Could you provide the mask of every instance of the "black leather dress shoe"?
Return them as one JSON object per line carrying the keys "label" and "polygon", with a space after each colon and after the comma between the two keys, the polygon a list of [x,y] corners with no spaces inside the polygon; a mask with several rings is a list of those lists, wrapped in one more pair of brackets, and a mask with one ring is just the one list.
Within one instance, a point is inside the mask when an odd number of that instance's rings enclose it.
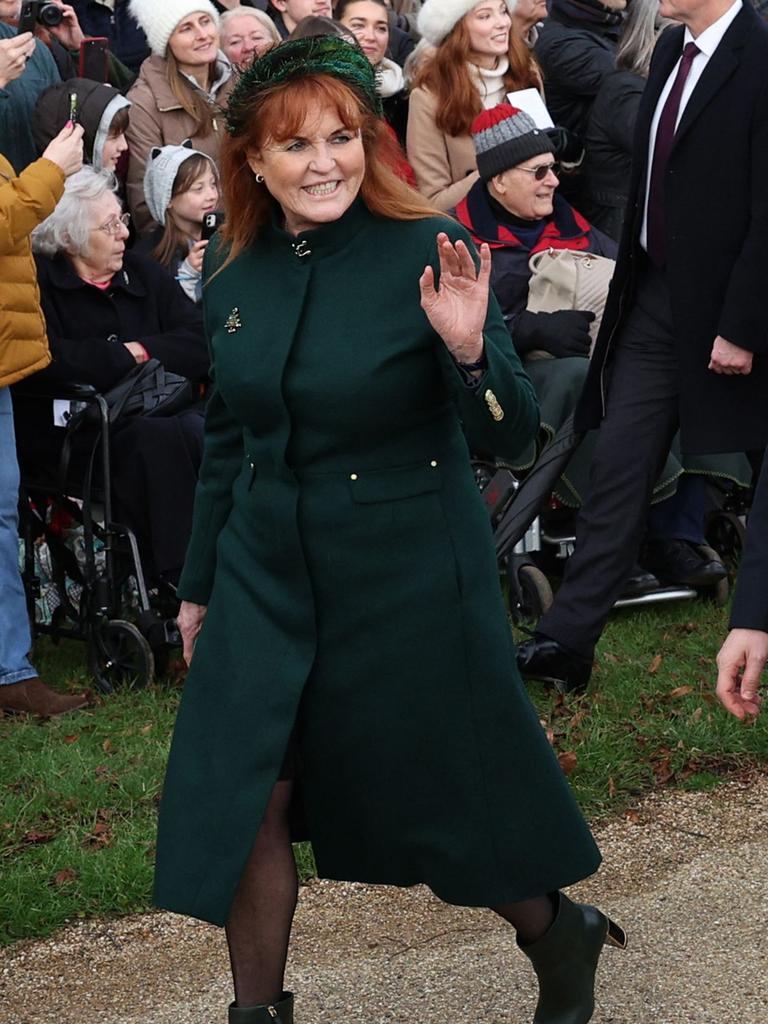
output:
{"label": "black leather dress shoe", "polygon": [[629,599],[644,595],[660,589],[661,583],[655,574],[647,570],[636,564],[631,571],[625,582],[620,595],[620,599]]}
{"label": "black leather dress shoe", "polygon": [[720,559],[712,559],[702,553],[696,545],[684,540],[672,539],[653,539],[647,544],[643,561],[644,566],[664,581],[691,587],[705,587],[712,586],[727,576],[727,571]]}
{"label": "black leather dress shoe", "polygon": [[517,654],[517,664],[523,678],[535,679],[553,686],[561,692],[565,693],[585,691],[590,678],[592,669],[592,660],[568,651],[557,642],[549,638],[538,635],[520,645]]}

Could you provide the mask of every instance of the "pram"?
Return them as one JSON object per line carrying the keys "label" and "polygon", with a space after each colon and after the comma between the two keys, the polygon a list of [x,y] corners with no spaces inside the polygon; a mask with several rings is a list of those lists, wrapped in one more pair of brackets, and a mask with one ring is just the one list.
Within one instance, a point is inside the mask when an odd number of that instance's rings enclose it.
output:
{"label": "pram", "polygon": [[[573,552],[575,539],[570,521],[564,530],[551,522],[543,522],[542,511],[549,501],[556,483],[582,439],[582,435],[574,431],[572,414],[552,439],[543,446],[532,469],[521,479],[509,465],[500,460],[473,459],[475,478],[482,493],[491,519],[500,571],[506,583],[510,614],[516,623],[535,621],[550,608],[554,597],[549,575],[560,576],[565,561]],[[735,571],[745,539],[746,494],[738,488],[734,493],[719,492],[714,510],[710,514],[707,527],[708,544],[699,548],[708,557],[722,557],[730,571]],[[712,587],[701,590],[679,585],[661,586],[645,593],[621,598],[614,607],[620,608],[691,599],[703,594],[721,605],[727,603],[730,582],[724,578]]]}
{"label": "pram", "polygon": [[178,604],[173,587],[161,584],[149,590],[133,530],[114,520],[111,479],[109,407],[104,397],[88,385],[65,386],[48,395],[36,390],[33,397],[49,399],[67,407],[70,416],[89,405],[98,410],[98,426],[88,434],[85,475],[80,480],[69,470],[70,438],[67,434],[58,468],[47,470],[21,463],[20,534],[22,545],[22,572],[33,636],[48,635],[55,639],[74,638],[86,642],[88,666],[99,688],[106,693],[125,687],[143,687],[166,670],[171,649],[181,644],[175,621]]}

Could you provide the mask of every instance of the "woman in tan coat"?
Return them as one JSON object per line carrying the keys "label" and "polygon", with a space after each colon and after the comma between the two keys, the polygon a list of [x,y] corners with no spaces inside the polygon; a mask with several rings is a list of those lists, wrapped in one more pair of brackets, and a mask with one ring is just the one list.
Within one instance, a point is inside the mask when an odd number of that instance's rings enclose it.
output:
{"label": "woman in tan coat", "polygon": [[407,137],[407,155],[416,175],[419,190],[441,210],[450,210],[465,196],[478,178],[470,126],[477,114],[504,101],[508,92],[531,87],[541,90],[541,76],[532,54],[512,30],[513,0],[426,0],[419,16],[419,32],[436,51],[419,67],[411,93]]}
{"label": "woman in tan coat", "polygon": [[127,200],[139,234],[147,234],[156,227],[144,199],[143,182],[147,158],[154,147],[179,144],[190,138],[195,148],[216,161],[224,125],[223,114],[233,85],[231,65],[219,48],[219,15],[209,0],[131,0],[131,11],[145,33],[153,53],[143,64],[138,78],[128,95],[132,104],[130,129],[127,134],[130,150],[127,190]]}

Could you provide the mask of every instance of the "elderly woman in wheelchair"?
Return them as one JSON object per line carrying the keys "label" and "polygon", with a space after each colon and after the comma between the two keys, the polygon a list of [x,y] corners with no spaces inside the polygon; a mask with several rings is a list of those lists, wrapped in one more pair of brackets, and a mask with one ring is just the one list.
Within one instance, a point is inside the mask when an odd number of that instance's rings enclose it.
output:
{"label": "elderly woman in wheelchair", "polygon": [[148,581],[175,583],[183,561],[190,528],[193,497],[202,449],[203,423],[202,398],[208,371],[208,357],[200,313],[162,266],[126,250],[129,216],[123,212],[111,176],[86,168],[69,178],[64,195],[54,212],[33,234],[41,298],[53,359],[51,366],[31,380],[15,400],[17,439],[23,475],[58,468],[62,451],[71,451],[69,480],[84,472],[93,443],[93,431],[78,431],[73,437],[60,402],[50,401],[57,388],[87,384],[107,396],[150,360],[157,360],[166,371],[201,384],[186,389],[192,397],[174,414],[118,416],[110,428],[111,485],[116,515],[135,532]]}

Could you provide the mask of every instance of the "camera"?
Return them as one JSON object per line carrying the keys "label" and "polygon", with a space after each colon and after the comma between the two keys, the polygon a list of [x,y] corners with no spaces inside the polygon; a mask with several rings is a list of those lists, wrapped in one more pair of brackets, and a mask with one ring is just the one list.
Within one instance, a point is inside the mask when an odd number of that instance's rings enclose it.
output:
{"label": "camera", "polygon": [[47,28],[59,26],[63,19],[63,14],[62,10],[57,4],[49,2],[43,2],[39,4],[37,15],[37,20],[39,24]]}
{"label": "camera", "polygon": [[49,28],[58,26],[63,21],[63,11],[58,5],[47,0],[26,0],[21,5],[18,29],[19,34],[29,31],[33,31],[36,24]]}

